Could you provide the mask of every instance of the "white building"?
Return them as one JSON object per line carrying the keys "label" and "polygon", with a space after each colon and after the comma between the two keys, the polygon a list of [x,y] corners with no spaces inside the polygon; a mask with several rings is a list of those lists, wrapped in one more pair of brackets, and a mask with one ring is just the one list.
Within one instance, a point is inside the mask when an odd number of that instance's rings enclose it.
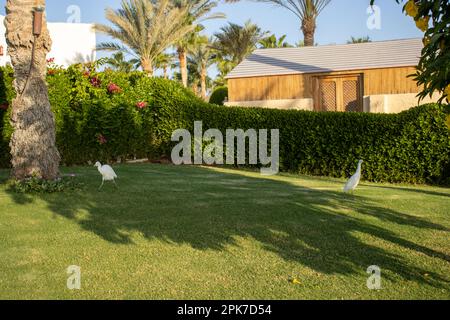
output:
{"label": "white building", "polygon": [[[91,61],[95,60],[96,35],[92,24],[78,23],[48,23],[48,27],[52,42],[52,49],[47,58],[54,58],[57,65],[68,66],[74,63]],[[0,14],[0,67],[5,65],[11,60],[7,54],[7,46],[5,36],[6,30],[4,24],[5,17]]]}

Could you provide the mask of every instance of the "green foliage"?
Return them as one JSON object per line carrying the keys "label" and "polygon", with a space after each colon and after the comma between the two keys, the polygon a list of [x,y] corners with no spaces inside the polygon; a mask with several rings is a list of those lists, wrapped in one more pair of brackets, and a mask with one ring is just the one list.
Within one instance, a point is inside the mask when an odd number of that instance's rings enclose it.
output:
{"label": "green foliage", "polygon": [[[57,144],[64,165],[85,165],[96,161],[109,162],[133,158],[152,158],[170,155],[175,143],[171,141],[171,135],[176,129],[183,128],[193,131],[194,121],[203,121],[203,128],[217,128],[223,132],[227,129],[280,129],[280,142],[281,170],[305,174],[346,177],[355,171],[358,159],[365,159],[364,178],[371,181],[403,182],[422,183],[426,182],[441,183],[450,181],[450,131],[446,123],[449,118],[449,107],[432,104],[414,108],[401,114],[325,113],[249,108],[225,107],[206,103],[176,82],[145,76],[143,72],[125,73],[108,71],[99,73],[79,66],[71,66],[68,70],[60,70],[48,76],[49,96],[56,120],[57,134]],[[3,125],[1,155],[8,155],[8,142],[11,130]],[[9,101],[13,96],[10,91],[3,89],[0,95]],[[11,77],[5,76],[0,81],[6,84],[2,88],[9,88]],[[9,157],[2,156],[0,166],[9,166]]]}
{"label": "green foliage", "polygon": [[225,101],[228,97],[228,88],[225,86],[221,86],[216,88],[215,88],[210,97],[209,103],[223,106]]}
{"label": "green foliage", "polygon": [[280,129],[280,170],[305,174],[339,177],[349,177],[356,169],[358,159],[365,159],[364,178],[371,181],[382,182],[442,183],[450,177],[450,132],[446,124],[450,108],[431,104],[414,108],[400,114],[339,113],[322,113],[302,111],[292,111],[252,108],[235,108],[206,105],[190,105],[185,113],[188,117],[184,122],[183,128],[192,129],[194,120],[203,120],[203,128],[217,128],[224,132],[227,128],[238,129]]}
{"label": "green foliage", "polygon": [[77,181],[75,177],[64,177],[64,178],[52,181],[36,178],[38,177],[34,177],[21,181],[17,181],[13,180],[9,182],[10,186],[10,190],[17,193],[55,193],[69,191],[79,190],[84,186],[79,182]]}
{"label": "green foliage", "polygon": [[[418,84],[423,86],[423,89],[419,96],[423,98],[437,94],[441,96],[440,102],[446,101],[450,103],[450,56],[449,52],[450,44],[450,2],[447,0],[394,0],[398,3],[405,3],[403,10],[406,14],[413,18],[418,28],[424,32],[424,47],[420,61],[414,78]],[[371,5],[380,0],[370,0]]]}
{"label": "green foliage", "polygon": [[0,166],[9,164],[10,160],[9,146],[8,146],[10,138],[12,131],[11,125],[9,121],[10,117],[10,106],[11,102],[15,95],[12,83],[13,81],[13,69],[9,66],[0,68]]}

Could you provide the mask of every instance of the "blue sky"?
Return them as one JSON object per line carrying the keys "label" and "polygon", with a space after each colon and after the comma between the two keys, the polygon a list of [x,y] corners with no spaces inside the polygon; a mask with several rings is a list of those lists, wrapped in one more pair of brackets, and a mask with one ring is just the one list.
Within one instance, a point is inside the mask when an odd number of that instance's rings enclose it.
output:
{"label": "blue sky", "polygon": [[[381,17],[381,30],[369,30],[367,26],[368,15],[367,11],[369,0],[333,0],[318,19],[318,28],[316,34],[316,41],[319,45],[344,43],[352,36],[369,36],[373,41],[421,37],[422,33],[418,30],[410,17],[406,17],[402,12],[401,7],[393,0],[377,0],[376,4],[380,7]],[[208,21],[204,23],[206,27],[205,33],[212,34],[218,30],[229,21],[242,24],[249,19],[256,23],[264,30],[270,31],[278,36],[286,34],[289,42],[293,44],[302,40],[299,22],[296,16],[287,10],[270,4],[258,3],[251,1],[243,1],[237,4],[220,4],[215,11],[227,14],[227,19]],[[96,22],[103,23],[107,22],[104,17],[104,8],[109,7],[116,8],[120,6],[120,0],[47,0],[48,20],[52,22],[65,22],[69,15],[65,12],[70,5],[78,5],[81,10],[81,22],[88,23]],[[4,5],[2,5],[0,13],[4,14]],[[105,41],[104,37],[100,36],[98,41]],[[0,0],[4,4],[5,0]]]}
{"label": "blue sky", "polygon": [[[369,30],[365,24],[369,16],[366,12],[369,0],[333,0],[319,18],[316,39],[317,44],[345,43],[352,36],[369,36],[374,40],[381,40],[420,37],[421,33],[415,26],[411,18],[405,16],[401,11],[401,7],[393,0],[376,0],[381,10],[381,30]],[[289,42],[294,43],[302,39],[298,19],[290,12],[284,9],[275,7],[270,4],[256,3],[252,1],[243,1],[237,4],[220,4],[216,11],[224,13],[228,16],[226,20],[209,21],[205,23],[206,33],[212,34],[229,21],[242,24],[249,19],[261,26],[265,30],[270,31],[279,35],[286,34]],[[118,8],[121,0],[47,0],[48,19],[52,22],[65,22],[68,16],[66,12],[67,7],[74,4],[81,8],[81,22],[106,22],[104,18],[104,9],[107,7]],[[0,10],[4,15],[4,4]]]}

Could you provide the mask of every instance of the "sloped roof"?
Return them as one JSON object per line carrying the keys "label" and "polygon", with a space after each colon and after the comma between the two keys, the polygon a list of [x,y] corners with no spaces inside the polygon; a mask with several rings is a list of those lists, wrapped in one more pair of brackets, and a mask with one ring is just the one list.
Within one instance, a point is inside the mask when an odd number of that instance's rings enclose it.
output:
{"label": "sloped roof", "polygon": [[238,78],[259,76],[298,74],[354,70],[392,67],[415,66],[418,64],[423,46],[422,39],[406,39],[356,44],[335,45],[295,48],[258,49],[228,74],[227,78]]}

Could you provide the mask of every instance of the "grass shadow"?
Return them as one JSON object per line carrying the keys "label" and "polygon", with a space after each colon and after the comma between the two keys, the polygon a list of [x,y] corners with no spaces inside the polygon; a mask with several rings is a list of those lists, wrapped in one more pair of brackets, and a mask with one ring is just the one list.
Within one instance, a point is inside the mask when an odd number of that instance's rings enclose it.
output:
{"label": "grass shadow", "polygon": [[[403,213],[381,206],[370,199],[359,195],[344,195],[335,185],[330,187],[323,181],[311,182],[311,186],[296,184],[284,177],[276,178],[257,177],[250,172],[227,171],[211,168],[163,166],[147,165],[117,166],[120,190],[115,190],[113,186],[107,186],[101,193],[97,189],[100,181],[95,170],[73,169],[84,173],[83,178],[87,189],[69,194],[37,196],[46,201],[48,207],[54,214],[76,222],[83,230],[94,233],[106,241],[120,245],[133,245],[133,234],[137,233],[149,240],[155,239],[177,244],[187,244],[199,250],[226,250],[227,245],[238,246],[236,239],[242,237],[256,239],[265,250],[275,253],[285,260],[299,263],[321,273],[347,275],[358,273],[372,265],[378,265],[405,279],[441,288],[449,286],[446,275],[431,272],[417,266],[400,254],[399,250],[407,250],[415,254],[450,262],[450,258],[446,253],[420,244],[402,233],[405,229],[411,234],[422,229],[437,232],[449,232],[448,227],[417,216]],[[26,203],[36,196],[11,193],[11,197],[19,204]],[[79,217],[79,211],[89,212],[87,216]],[[397,247],[397,250],[388,250],[392,246]],[[424,274],[430,275],[425,280]]]}

